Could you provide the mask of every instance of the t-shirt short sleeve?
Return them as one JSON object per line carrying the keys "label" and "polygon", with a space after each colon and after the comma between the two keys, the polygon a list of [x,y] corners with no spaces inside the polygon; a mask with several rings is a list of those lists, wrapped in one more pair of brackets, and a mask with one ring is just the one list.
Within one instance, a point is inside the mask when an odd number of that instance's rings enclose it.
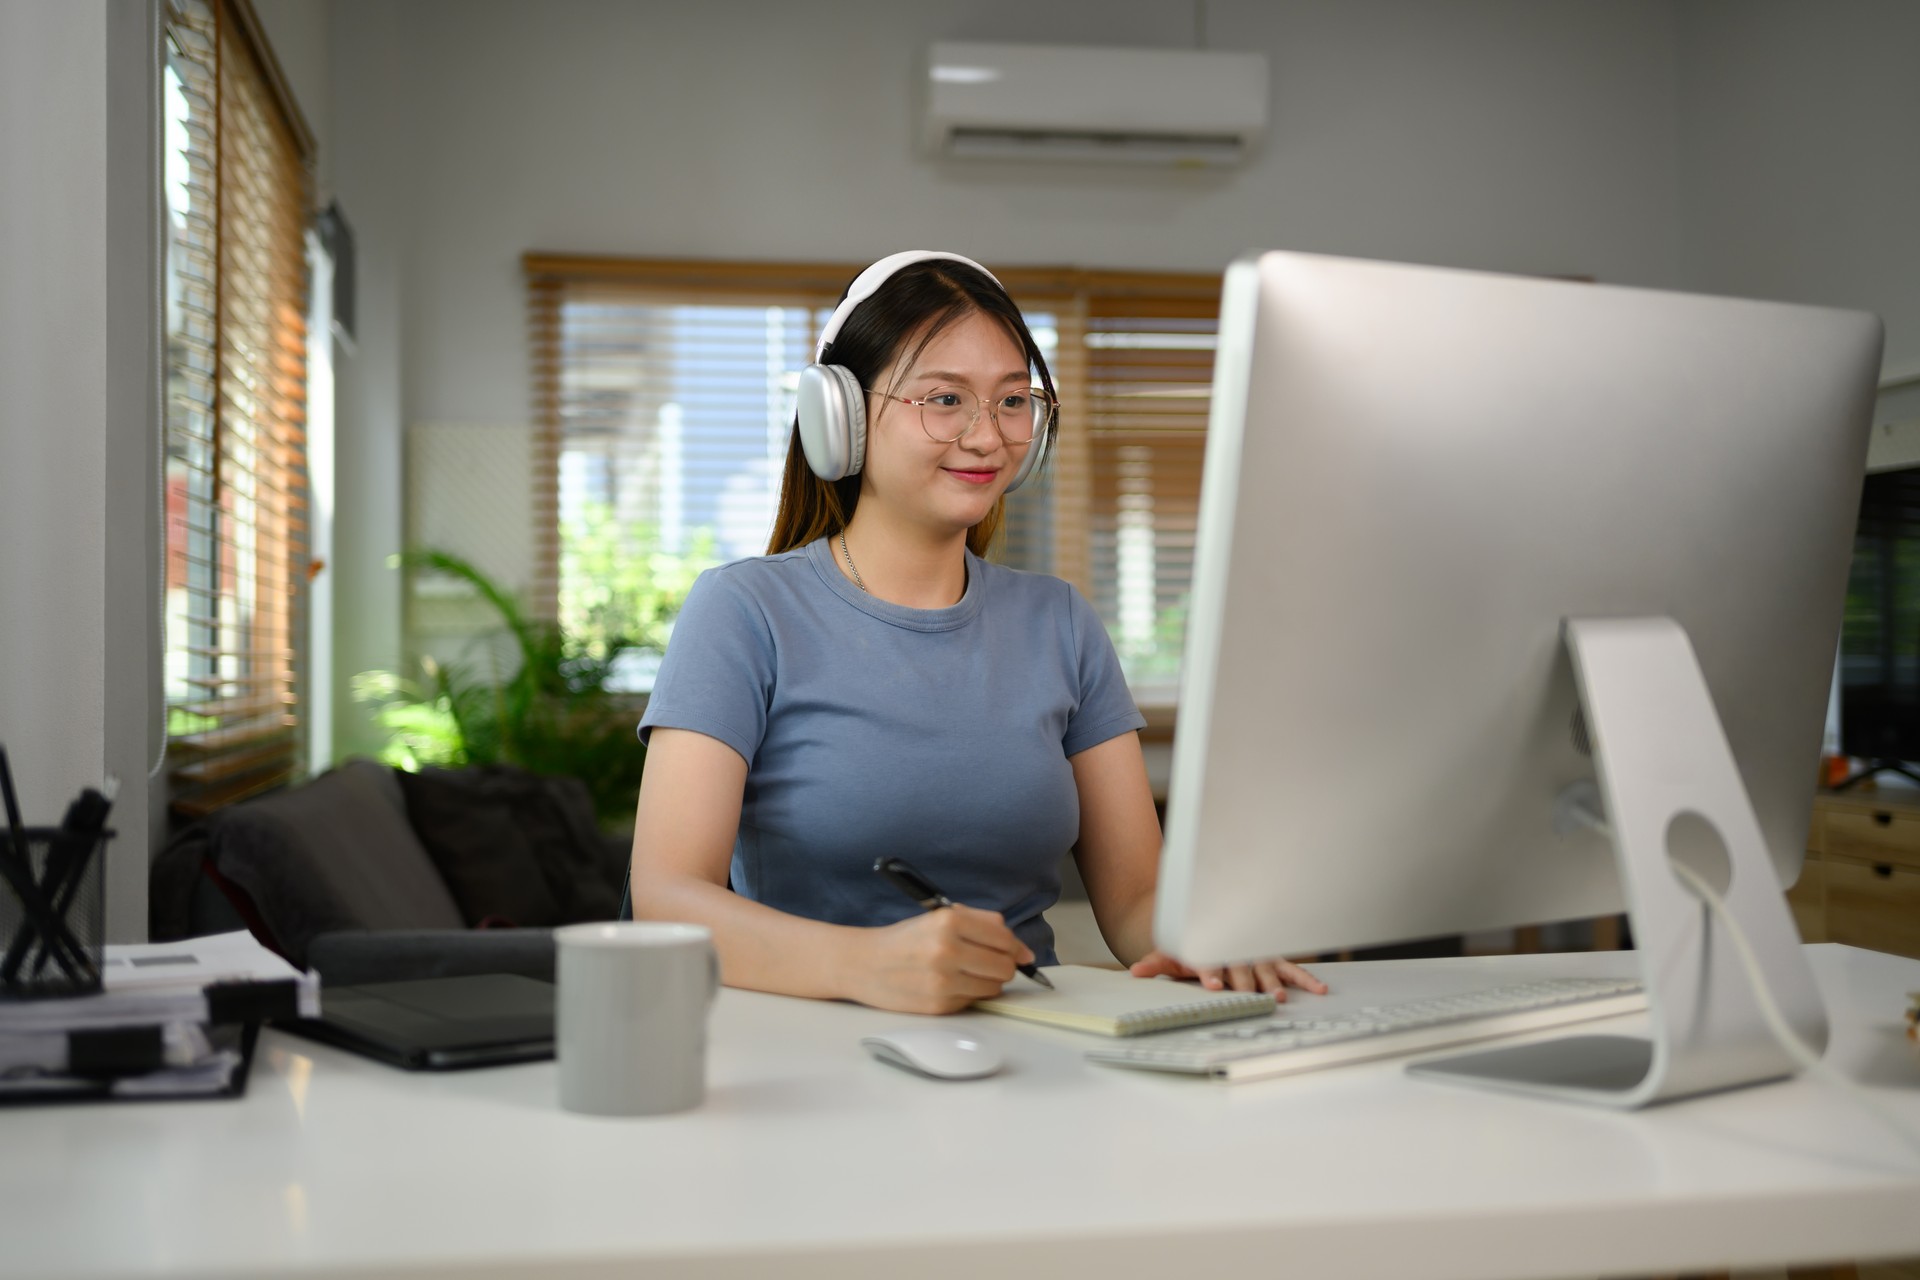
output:
{"label": "t-shirt short sleeve", "polygon": [[1069,600],[1069,624],[1076,652],[1079,687],[1078,705],[1069,720],[1063,740],[1063,752],[1070,757],[1119,735],[1142,728],[1146,722],[1134,703],[1110,637],[1092,606],[1078,590],[1067,585]]}
{"label": "t-shirt short sleeve", "polygon": [[693,730],[724,742],[751,764],[766,733],[775,664],[773,640],[760,606],[726,566],[702,572],[685,599],[637,732],[644,744],[655,727]]}

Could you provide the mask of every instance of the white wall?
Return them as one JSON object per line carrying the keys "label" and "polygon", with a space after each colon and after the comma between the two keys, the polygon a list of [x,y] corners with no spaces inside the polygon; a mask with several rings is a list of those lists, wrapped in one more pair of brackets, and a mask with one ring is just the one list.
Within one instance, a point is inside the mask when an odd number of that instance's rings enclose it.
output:
{"label": "white wall", "polygon": [[332,195],[338,198],[354,233],[357,259],[355,343],[337,356],[335,413],[334,620],[334,756],[376,752],[382,739],[350,696],[349,677],[358,671],[401,667],[401,580],[386,559],[401,548],[404,486],[400,375],[406,353],[400,328],[402,255],[408,245],[405,202],[413,195],[406,168],[413,162],[407,140],[413,135],[400,95],[410,73],[399,39],[400,7],[383,0],[334,0],[330,5],[327,54]]}
{"label": "white wall", "polygon": [[106,876],[107,935],[117,941],[144,939],[150,834],[148,773],[156,746],[158,541],[154,158],[157,86],[155,9],[142,0],[105,3],[0,5],[0,169],[7,195],[0,203],[0,740],[8,747],[27,822],[55,824],[73,794],[112,775],[120,781]]}
{"label": "white wall", "polygon": [[1677,9],[1683,173],[1684,249],[1690,282],[1704,290],[1876,310],[1888,324],[1885,368],[1890,376],[1920,375],[1920,5],[1906,0],[1684,0]]}
{"label": "white wall", "polygon": [[[4,406],[4,486],[0,490],[0,671],[0,730],[30,823],[54,823],[70,792],[101,779],[105,740],[102,698],[104,524],[75,514],[97,511],[105,474],[105,401],[99,376],[105,361],[105,16],[104,8],[15,5],[0,7],[0,171],[8,174],[9,194],[0,204],[0,398]],[[35,181],[14,188],[15,174],[33,174]]]}
{"label": "white wall", "polygon": [[[949,38],[1182,45],[1193,41],[1195,6],[1152,0],[852,0],[566,1],[537,7],[500,0],[420,0],[398,11],[398,112],[387,124],[403,134],[405,421],[523,421],[530,411],[519,255],[529,249],[722,258],[870,259],[902,246],[950,246],[991,262],[1215,269],[1246,248],[1281,246],[1527,271],[1590,273],[1612,281],[1667,282],[1677,277],[1679,245],[1670,8],[1637,0],[1314,1],[1216,0],[1205,6],[1209,46],[1267,51],[1275,88],[1272,138],[1252,165],[1224,174],[940,164],[915,154],[914,70],[929,40]],[[337,48],[336,83],[360,64]],[[362,40],[368,60],[388,52]]]}

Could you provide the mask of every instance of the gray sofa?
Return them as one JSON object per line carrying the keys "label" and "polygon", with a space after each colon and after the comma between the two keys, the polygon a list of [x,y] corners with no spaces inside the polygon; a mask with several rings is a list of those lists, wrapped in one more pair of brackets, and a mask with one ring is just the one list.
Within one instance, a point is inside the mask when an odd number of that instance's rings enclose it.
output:
{"label": "gray sofa", "polygon": [[512,972],[552,979],[552,925],[619,915],[627,860],[626,843],[599,833],[585,788],[575,780],[539,776],[505,766],[404,774],[376,762],[355,759],[309,782],[225,809],[171,840],[152,868],[150,930],[156,941],[245,927],[279,953],[335,984],[479,972]]}

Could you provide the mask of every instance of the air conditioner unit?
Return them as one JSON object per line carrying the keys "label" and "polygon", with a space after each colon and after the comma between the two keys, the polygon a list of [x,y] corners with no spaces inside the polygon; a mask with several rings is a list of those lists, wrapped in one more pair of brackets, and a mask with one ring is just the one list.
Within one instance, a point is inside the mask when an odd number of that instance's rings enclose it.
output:
{"label": "air conditioner unit", "polygon": [[1265,54],[1163,49],[941,42],[930,46],[927,66],[923,141],[937,155],[959,158],[1083,161],[1210,167],[1240,163],[1264,133],[1268,116],[1268,66]]}

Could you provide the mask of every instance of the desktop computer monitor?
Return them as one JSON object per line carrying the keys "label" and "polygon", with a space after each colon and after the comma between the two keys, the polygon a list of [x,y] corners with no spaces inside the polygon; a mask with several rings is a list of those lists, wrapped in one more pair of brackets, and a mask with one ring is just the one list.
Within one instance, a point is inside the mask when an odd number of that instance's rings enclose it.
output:
{"label": "desktop computer monitor", "polygon": [[[1238,260],[1225,276],[1155,928],[1157,944],[1193,964],[1316,952],[1614,913],[1632,896],[1607,835],[1557,819],[1580,784],[1604,783],[1566,634],[1567,619],[1671,619],[1690,643],[1777,883],[1796,879],[1807,835],[1880,356],[1878,318],[1843,311],[1278,252]],[[1644,788],[1689,785],[1692,752],[1665,746],[1659,720],[1667,685],[1643,683],[1643,744],[1633,765]]]}

